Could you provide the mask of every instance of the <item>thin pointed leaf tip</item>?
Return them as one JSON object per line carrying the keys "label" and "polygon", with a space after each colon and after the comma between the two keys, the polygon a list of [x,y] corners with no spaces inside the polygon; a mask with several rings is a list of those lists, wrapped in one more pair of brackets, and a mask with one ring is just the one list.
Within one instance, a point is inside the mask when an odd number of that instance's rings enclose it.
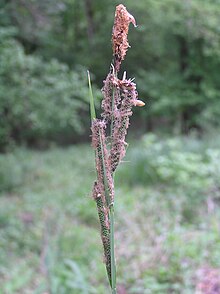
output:
{"label": "thin pointed leaf tip", "polygon": [[96,120],[96,114],[95,109],[94,98],[92,88],[90,74],[89,70],[87,70],[88,80],[89,91],[90,101],[90,112],[91,120],[92,122],[95,118]]}
{"label": "thin pointed leaf tip", "polygon": [[124,5],[121,4],[116,7],[114,24],[113,28],[112,37],[113,53],[115,60],[115,65],[116,71],[119,71],[122,60],[124,60],[128,49],[129,45],[127,38],[129,28],[129,24],[132,23],[136,28],[136,22],[134,17],[129,13]]}

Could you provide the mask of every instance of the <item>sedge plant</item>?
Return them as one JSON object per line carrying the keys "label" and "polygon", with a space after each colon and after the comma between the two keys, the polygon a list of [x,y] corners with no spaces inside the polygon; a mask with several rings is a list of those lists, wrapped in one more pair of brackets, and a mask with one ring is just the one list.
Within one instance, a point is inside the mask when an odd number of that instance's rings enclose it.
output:
{"label": "sedge plant", "polygon": [[121,4],[116,7],[114,24],[112,34],[113,60],[108,74],[105,80],[102,90],[103,95],[102,106],[102,111],[101,118],[97,119],[95,110],[89,73],[88,72],[90,99],[91,122],[92,138],[92,143],[95,153],[95,161],[97,177],[93,187],[93,197],[96,203],[97,207],[101,230],[101,235],[104,251],[104,260],[106,267],[108,279],[113,294],[117,293],[116,286],[116,271],[114,245],[114,174],[120,162],[125,155],[126,147],[125,139],[129,125],[129,119],[132,114],[132,106],[144,106],[144,102],[138,99],[138,94],[136,90],[136,84],[130,79],[126,79],[126,72],[122,75],[122,79],[119,78],[121,64],[125,57],[129,44],[127,38],[130,22],[136,27],[136,23],[134,18],[126,9],[126,7]]}

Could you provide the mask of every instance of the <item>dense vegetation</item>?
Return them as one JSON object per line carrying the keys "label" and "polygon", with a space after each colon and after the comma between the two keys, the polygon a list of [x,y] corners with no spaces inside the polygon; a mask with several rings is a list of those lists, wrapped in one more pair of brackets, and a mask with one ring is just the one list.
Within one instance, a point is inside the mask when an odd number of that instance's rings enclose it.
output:
{"label": "dense vegetation", "polygon": [[[59,137],[65,141],[74,134],[82,133],[83,129],[83,120],[79,114],[87,113],[86,110],[88,106],[87,95],[88,91],[87,84],[82,68],[78,68],[75,72],[70,70],[66,64],[63,64],[54,59],[47,62],[43,61],[39,56],[25,54],[23,47],[14,39],[10,35],[10,30],[3,30],[0,33],[1,38],[0,43],[0,62],[1,66],[0,75],[0,93],[1,97],[0,110],[1,116],[0,135],[0,149],[8,146],[14,142],[19,143],[26,143],[29,145],[39,145],[40,141],[48,141]],[[84,119],[84,123],[88,121]]]}
{"label": "dense vegetation", "polygon": [[[195,293],[199,270],[204,267],[220,268],[219,233],[219,224],[220,220],[219,207],[220,191],[219,170],[220,154],[219,149],[219,140],[204,142],[189,138],[170,139],[160,140],[154,136],[150,135],[143,138],[141,147],[133,142],[134,150],[128,150],[128,155],[116,176],[116,220],[116,250],[118,261],[118,287],[127,289],[129,294],[158,293]],[[49,291],[54,294],[94,293],[103,294],[108,289],[104,263],[101,263],[102,247],[99,234],[99,228],[94,201],[90,197],[90,190],[95,174],[93,163],[93,152],[87,145],[64,149],[54,149],[50,151],[40,152],[17,149],[13,154],[13,159],[5,158],[5,161],[17,160],[18,170],[11,169],[12,180],[11,187],[7,182],[8,192],[2,192],[0,196],[0,242],[2,254],[0,256],[0,294],[43,293]],[[1,176],[0,183],[1,187],[6,184]]]}
{"label": "dense vegetation", "polygon": [[[86,106],[86,67],[95,72],[95,81],[100,87],[110,64],[111,48],[110,37],[116,1],[88,0],[79,1],[67,0],[52,1],[0,0],[0,39],[1,73],[0,96],[1,100],[0,113],[2,118],[0,126],[1,141],[0,145],[1,149],[15,141],[34,145],[41,141],[73,141],[77,131],[82,131],[82,125],[87,126],[84,131],[88,130]],[[124,65],[129,72],[129,76],[136,76],[140,97],[148,103],[148,109],[140,115],[143,129],[153,130],[163,125],[168,130],[185,133],[194,128],[200,131],[219,124],[220,107],[219,90],[220,44],[219,19],[220,9],[219,0],[164,1],[144,0],[136,2],[128,0],[122,1],[136,17],[139,27],[135,34],[131,33],[129,37],[132,48],[129,53],[129,63]]]}

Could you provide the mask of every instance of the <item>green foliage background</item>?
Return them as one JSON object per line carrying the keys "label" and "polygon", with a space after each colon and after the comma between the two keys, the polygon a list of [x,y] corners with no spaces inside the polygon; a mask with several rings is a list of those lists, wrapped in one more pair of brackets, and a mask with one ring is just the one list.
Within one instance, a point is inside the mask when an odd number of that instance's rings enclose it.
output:
{"label": "green foliage background", "polygon": [[81,67],[76,71],[71,71],[66,64],[63,64],[54,59],[45,62],[40,56],[25,54],[24,48],[14,39],[6,34],[11,31],[2,29],[0,37],[0,61],[1,65],[0,76],[0,112],[1,118],[0,135],[1,133],[0,145],[2,148],[8,145],[14,141],[20,143],[36,144],[41,140],[49,140],[58,136],[66,137],[71,132],[78,133],[83,131],[82,119],[79,112],[84,113],[88,103],[87,98],[87,82]]}

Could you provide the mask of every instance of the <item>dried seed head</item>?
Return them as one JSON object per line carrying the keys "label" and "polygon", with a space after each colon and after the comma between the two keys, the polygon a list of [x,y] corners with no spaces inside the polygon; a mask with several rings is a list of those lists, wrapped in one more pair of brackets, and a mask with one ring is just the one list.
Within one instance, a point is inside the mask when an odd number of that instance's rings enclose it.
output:
{"label": "dried seed head", "polygon": [[124,5],[121,4],[116,7],[115,17],[112,35],[113,50],[113,54],[115,58],[115,67],[116,71],[119,71],[122,60],[124,60],[129,44],[127,38],[129,26],[130,23],[133,23],[134,27],[136,24],[134,17],[129,13]]}
{"label": "dried seed head", "polygon": [[[112,116],[112,111],[119,105],[120,101],[120,93],[118,88],[117,87],[117,79],[112,75],[114,74],[109,73],[104,82],[104,86],[102,89],[102,91],[104,98],[102,101],[102,108],[103,110],[102,117],[106,119],[106,120],[110,120]],[[113,94],[114,96],[114,105],[112,105],[113,99]],[[114,91],[114,95],[113,93]]]}
{"label": "dried seed head", "polygon": [[99,145],[101,143],[99,142],[100,140],[99,136],[101,135],[99,135],[100,129],[103,134],[103,131],[106,127],[106,125],[104,121],[98,119],[94,119],[92,123],[91,129],[92,131],[92,145],[95,150]]}
{"label": "dried seed head", "polygon": [[126,144],[125,139],[127,131],[129,124],[129,118],[132,114],[132,107],[143,101],[137,100],[138,94],[136,88],[136,84],[129,79],[125,79],[121,80],[117,79],[117,86],[120,90],[121,96],[120,107],[114,111],[114,125],[112,137],[112,147],[110,151],[110,156],[111,172],[113,173],[122,159],[125,155],[125,146]]}

